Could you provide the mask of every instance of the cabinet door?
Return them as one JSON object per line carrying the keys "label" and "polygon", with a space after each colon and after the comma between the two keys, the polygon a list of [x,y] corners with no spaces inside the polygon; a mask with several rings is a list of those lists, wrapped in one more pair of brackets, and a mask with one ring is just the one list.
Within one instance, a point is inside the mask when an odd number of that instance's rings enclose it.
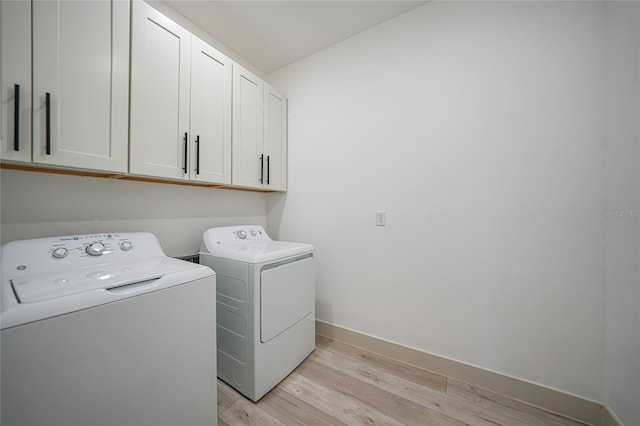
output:
{"label": "cabinet door", "polygon": [[269,84],[265,84],[264,139],[264,145],[266,172],[264,183],[265,189],[286,191],[287,175],[287,99],[283,94]]}
{"label": "cabinet door", "polygon": [[255,188],[263,188],[265,168],[263,146],[263,89],[263,81],[253,74],[234,63],[233,84],[233,158],[232,181],[233,185]]}
{"label": "cabinet door", "polygon": [[33,163],[119,172],[127,172],[128,124],[129,14],[129,2],[120,0],[68,1],[37,0],[32,2],[33,14]]}
{"label": "cabinet door", "polygon": [[142,1],[135,1],[133,5],[132,30],[132,44],[130,146],[130,173],[135,174],[177,179],[188,179],[189,121],[189,109],[191,38],[190,33]]}
{"label": "cabinet door", "polygon": [[23,162],[31,162],[31,3],[27,0],[20,1],[0,1],[0,56],[1,89],[0,156],[3,160]]}
{"label": "cabinet door", "polygon": [[232,67],[230,59],[193,35],[192,40],[191,71],[191,140],[192,140],[190,161],[191,179],[197,181],[225,184],[231,184],[231,95]]}

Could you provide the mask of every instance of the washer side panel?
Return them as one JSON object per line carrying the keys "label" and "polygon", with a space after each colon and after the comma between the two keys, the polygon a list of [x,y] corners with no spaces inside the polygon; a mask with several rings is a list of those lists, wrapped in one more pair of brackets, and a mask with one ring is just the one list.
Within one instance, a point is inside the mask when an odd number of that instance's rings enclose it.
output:
{"label": "washer side panel", "polygon": [[134,424],[142,426],[165,424],[198,425],[217,423],[216,350],[215,310],[215,276],[147,294],[2,331],[0,335],[1,367],[2,425],[108,426]]}

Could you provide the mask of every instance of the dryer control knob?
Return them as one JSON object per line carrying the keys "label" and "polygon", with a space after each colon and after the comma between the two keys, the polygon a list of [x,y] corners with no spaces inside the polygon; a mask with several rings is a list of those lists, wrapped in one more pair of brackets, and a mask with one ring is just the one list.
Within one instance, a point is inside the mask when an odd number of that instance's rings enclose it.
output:
{"label": "dryer control knob", "polygon": [[103,254],[103,253],[105,249],[105,245],[99,242],[95,242],[86,247],[86,252],[90,255],[95,256],[99,256]]}
{"label": "dryer control knob", "polygon": [[241,230],[237,232],[237,236],[242,239],[246,239],[247,235],[246,231],[242,230]]}
{"label": "dryer control knob", "polygon": [[52,257],[60,259],[66,257],[68,253],[68,251],[66,248],[62,247],[57,247],[59,248],[54,249],[52,253]]}
{"label": "dryer control knob", "polygon": [[132,249],[133,247],[132,243],[128,241],[125,241],[120,244],[120,246],[121,250],[126,251],[128,251]]}

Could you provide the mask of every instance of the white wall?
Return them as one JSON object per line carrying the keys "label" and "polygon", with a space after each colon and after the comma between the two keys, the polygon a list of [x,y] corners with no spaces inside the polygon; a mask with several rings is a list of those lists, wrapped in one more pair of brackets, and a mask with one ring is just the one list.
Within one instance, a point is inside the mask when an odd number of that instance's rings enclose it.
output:
{"label": "white wall", "polygon": [[605,213],[606,221],[606,352],[605,401],[625,425],[640,425],[640,311],[640,241],[639,237],[640,225],[640,134],[639,130],[640,112],[640,67],[638,62],[640,55],[640,7],[637,2],[627,3],[612,3],[608,5],[606,58],[607,68],[607,104],[606,127],[607,131],[606,168],[606,188],[607,200]]}
{"label": "white wall", "polygon": [[[599,401],[604,399],[604,137],[604,5],[586,2],[434,2],[371,29],[270,75],[269,79],[289,96],[289,193],[268,195],[268,227],[282,239],[311,242],[318,250],[317,314],[320,320]],[[387,227],[374,227],[374,210],[387,210]]]}
{"label": "white wall", "polygon": [[266,224],[266,196],[259,193],[153,183],[8,170],[1,170],[0,175],[0,190],[1,220],[0,237],[3,244],[13,240],[84,233],[148,231],[155,234],[159,239],[166,254],[170,256],[188,255],[199,251],[202,233],[210,227],[240,224]]}

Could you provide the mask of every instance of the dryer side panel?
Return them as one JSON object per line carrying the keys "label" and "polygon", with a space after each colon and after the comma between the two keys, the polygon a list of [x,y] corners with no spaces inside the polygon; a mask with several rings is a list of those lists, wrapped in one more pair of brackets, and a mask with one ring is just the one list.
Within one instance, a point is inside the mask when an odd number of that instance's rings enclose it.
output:
{"label": "dryer side panel", "polygon": [[261,328],[260,332],[261,342],[265,343],[282,333],[306,317],[314,312],[315,296],[315,277],[313,256],[309,255],[290,262],[284,262],[274,267],[267,266],[261,270],[261,290],[260,294],[261,308]]}
{"label": "dryer side panel", "polygon": [[217,287],[216,299],[217,359],[217,371],[218,377],[240,392],[251,397],[254,384],[254,329],[252,325],[254,320],[254,280],[247,263],[216,257],[201,252],[200,257],[200,263],[211,268],[216,271]]}

